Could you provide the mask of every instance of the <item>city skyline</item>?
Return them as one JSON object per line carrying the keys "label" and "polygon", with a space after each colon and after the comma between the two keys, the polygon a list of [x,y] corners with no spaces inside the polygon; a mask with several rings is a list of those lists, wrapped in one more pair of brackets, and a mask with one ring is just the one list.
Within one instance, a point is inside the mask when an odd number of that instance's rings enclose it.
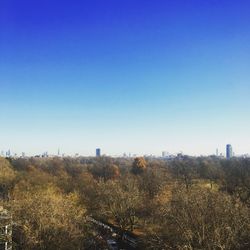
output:
{"label": "city skyline", "polygon": [[96,146],[101,148],[104,154],[116,155],[128,152],[139,154],[160,154],[163,150],[173,153],[183,152],[190,155],[214,155],[216,148],[224,153],[226,144],[233,145],[236,154],[250,154],[250,120],[249,116],[250,98],[250,57],[250,18],[249,14],[250,2],[227,0],[217,1],[159,1],[155,2],[138,0],[121,2],[113,0],[104,1],[76,1],[70,4],[63,1],[59,4],[48,1],[23,1],[11,0],[0,3],[0,135],[0,149],[31,155],[47,151],[57,153],[57,149],[68,154],[94,155]]}
{"label": "city skyline", "polygon": [[224,152],[218,150],[220,149],[216,148],[214,153],[210,154],[203,154],[199,155],[197,154],[193,155],[187,154],[186,153],[182,151],[176,152],[170,152],[165,150],[161,152],[157,152],[156,154],[148,153],[144,153],[138,154],[138,152],[124,152],[114,155],[113,155],[108,152],[102,153],[102,149],[100,148],[96,148],[92,153],[88,154],[84,154],[80,151],[75,152],[70,154],[66,152],[61,152],[60,148],[54,151],[50,152],[47,151],[37,152],[34,154],[27,154],[23,151],[18,153],[9,149],[5,151],[3,150],[0,151],[0,156],[5,157],[11,157],[15,156],[24,158],[27,157],[39,156],[44,157],[54,156],[63,157],[80,157],[94,157],[92,156],[98,157],[102,156],[115,157],[134,157],[138,156],[157,157],[166,158],[181,155],[185,155],[197,157],[203,156],[208,157],[206,156],[226,157],[224,158],[229,159],[233,157],[241,157],[245,156],[249,157],[250,155],[248,152],[246,152],[242,154],[238,154],[234,152],[231,144],[227,144],[226,143]]}

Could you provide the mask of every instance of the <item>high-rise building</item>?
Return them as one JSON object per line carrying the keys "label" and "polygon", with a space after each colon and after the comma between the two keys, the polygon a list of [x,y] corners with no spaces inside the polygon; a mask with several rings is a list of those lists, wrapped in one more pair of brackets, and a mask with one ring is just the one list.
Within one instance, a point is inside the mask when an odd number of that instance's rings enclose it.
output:
{"label": "high-rise building", "polygon": [[164,158],[168,156],[168,152],[164,151],[162,151],[162,157]]}
{"label": "high-rise building", "polygon": [[233,154],[232,146],[229,144],[227,144],[226,147],[226,158],[228,159],[232,158]]}
{"label": "high-rise building", "polygon": [[101,155],[101,150],[102,149],[98,148],[96,150],[96,157],[100,157]]}
{"label": "high-rise building", "polygon": [[6,153],[6,157],[10,157],[11,155],[11,153],[10,148]]}
{"label": "high-rise building", "polygon": [[216,155],[218,158],[219,154],[219,151],[217,147],[216,151]]}

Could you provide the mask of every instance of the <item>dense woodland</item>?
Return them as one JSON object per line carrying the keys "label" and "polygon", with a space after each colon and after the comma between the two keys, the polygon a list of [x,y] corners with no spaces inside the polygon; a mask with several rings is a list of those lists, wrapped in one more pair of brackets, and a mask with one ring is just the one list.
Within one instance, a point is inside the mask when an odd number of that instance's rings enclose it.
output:
{"label": "dense woodland", "polygon": [[138,158],[133,159],[127,158],[114,159],[106,157],[92,158],[44,158],[12,159],[0,158],[0,204],[11,212],[14,224],[13,231],[14,248],[21,249],[104,249],[106,248],[96,236],[94,226],[85,218],[89,216],[115,225],[122,230],[128,230],[138,236],[139,242],[138,248],[145,249],[250,249],[250,159],[239,159],[235,158],[230,160],[220,159],[215,157],[197,158],[184,156],[171,160],[150,159]]}

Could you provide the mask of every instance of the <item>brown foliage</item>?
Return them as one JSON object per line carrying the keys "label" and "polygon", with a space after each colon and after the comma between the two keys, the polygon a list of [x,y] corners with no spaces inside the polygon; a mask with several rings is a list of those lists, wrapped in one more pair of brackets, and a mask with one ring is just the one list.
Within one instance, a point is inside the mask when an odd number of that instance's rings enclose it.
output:
{"label": "brown foliage", "polygon": [[142,204],[142,198],[140,195],[138,187],[136,182],[132,179],[127,179],[122,182],[112,181],[102,182],[102,181],[98,183],[99,200],[102,206],[100,207],[102,215],[108,217],[112,218],[118,225],[122,229],[130,229],[132,232],[137,221],[137,212]]}
{"label": "brown foliage", "polygon": [[5,159],[0,157],[0,197],[1,197],[5,199],[9,198],[9,193],[11,190],[14,184],[14,181],[16,177],[16,173],[15,172],[12,168],[9,162]]}
{"label": "brown foliage", "polygon": [[78,194],[72,193],[68,195],[63,195],[57,188],[50,186],[34,190],[27,186],[25,191],[24,189],[24,185],[17,185],[14,191],[14,199],[11,205],[13,215],[13,219],[18,226],[15,232],[15,237],[19,245],[23,249],[82,249],[82,246],[84,237],[84,221],[85,209],[79,206]]}
{"label": "brown foliage", "polygon": [[[191,189],[187,192],[184,190],[179,189],[174,192],[172,202],[166,206],[165,213],[161,218],[161,226],[157,234],[148,241],[152,243],[152,249],[160,249],[164,248],[173,249],[249,249],[250,245],[249,234],[250,236],[250,216],[249,209],[237,200],[235,200],[229,196],[218,192],[213,192],[208,190],[196,189]],[[158,244],[156,243],[156,239],[158,239]]]}
{"label": "brown foliage", "polygon": [[144,170],[146,170],[147,164],[144,158],[142,157],[139,157],[135,158],[133,163],[131,172],[134,174],[139,174],[143,173]]}

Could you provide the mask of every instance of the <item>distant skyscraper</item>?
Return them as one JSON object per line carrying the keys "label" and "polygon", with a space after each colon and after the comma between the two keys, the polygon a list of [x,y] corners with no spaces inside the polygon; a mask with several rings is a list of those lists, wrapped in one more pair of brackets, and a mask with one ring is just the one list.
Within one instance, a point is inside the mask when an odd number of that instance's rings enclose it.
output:
{"label": "distant skyscraper", "polygon": [[100,157],[101,155],[101,150],[102,149],[98,148],[96,150],[96,157]]}
{"label": "distant skyscraper", "polygon": [[163,158],[167,157],[168,153],[166,151],[162,151],[162,156]]}
{"label": "distant skyscraper", "polygon": [[216,156],[219,156],[219,152],[217,147],[216,152]]}
{"label": "distant skyscraper", "polygon": [[48,152],[44,152],[42,155],[42,157],[48,157]]}
{"label": "distant skyscraper", "polygon": [[226,158],[228,159],[232,158],[233,154],[232,146],[229,144],[227,144],[226,147]]}

